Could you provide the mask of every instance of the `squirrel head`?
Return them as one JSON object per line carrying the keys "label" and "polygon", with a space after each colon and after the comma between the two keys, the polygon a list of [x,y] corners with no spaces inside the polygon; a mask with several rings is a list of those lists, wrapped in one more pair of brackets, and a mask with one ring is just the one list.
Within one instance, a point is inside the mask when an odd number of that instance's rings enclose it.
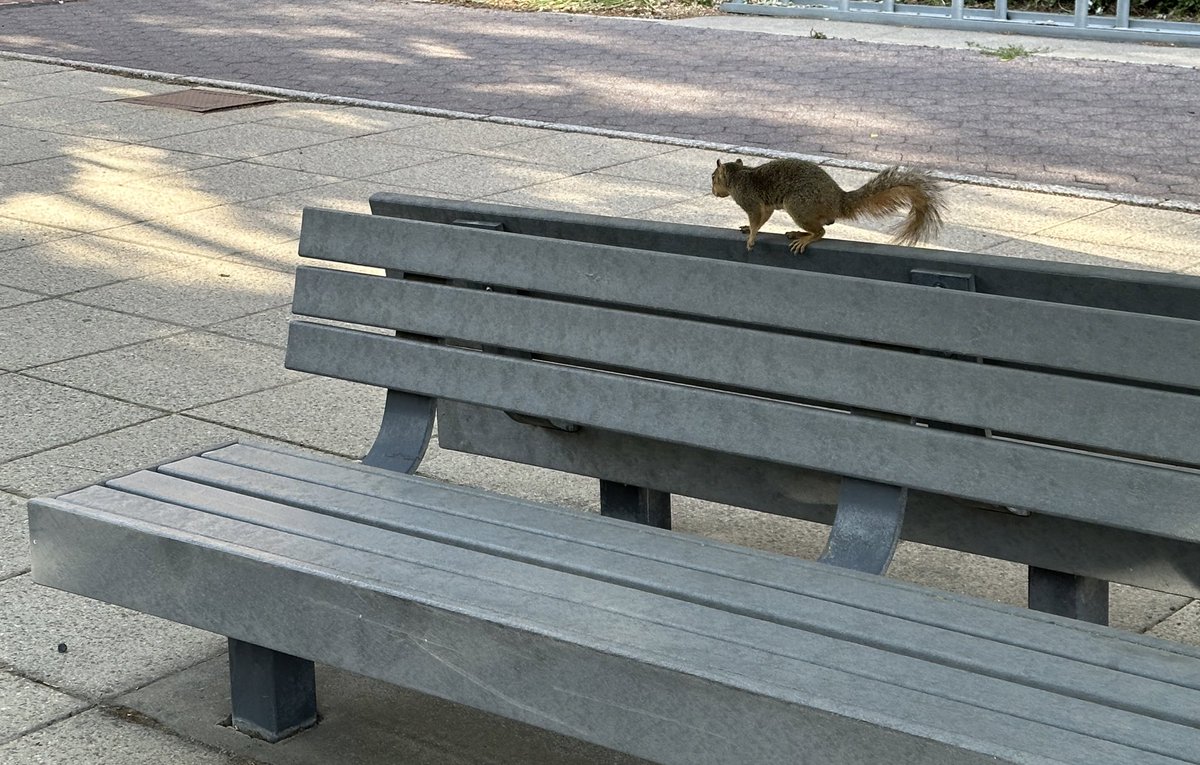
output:
{"label": "squirrel head", "polygon": [[728,197],[730,193],[729,183],[732,175],[743,168],[743,163],[741,159],[738,159],[733,162],[727,162],[723,163],[718,159],[716,162],[717,166],[712,175],[712,193],[718,197]]}

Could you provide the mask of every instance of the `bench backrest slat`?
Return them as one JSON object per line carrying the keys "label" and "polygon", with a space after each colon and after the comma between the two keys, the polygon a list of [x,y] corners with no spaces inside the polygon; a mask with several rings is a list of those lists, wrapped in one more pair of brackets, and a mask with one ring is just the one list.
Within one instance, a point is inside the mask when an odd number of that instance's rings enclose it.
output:
{"label": "bench backrest slat", "polygon": [[859,408],[999,431],[1007,434],[1200,466],[1200,443],[1194,424],[1200,421],[1200,397],[1020,369],[997,367],[951,358],[560,301],[370,276],[358,273],[303,267],[297,271],[294,311],[298,314],[524,351],[600,366],[632,369],[641,374],[729,387],[827,405]]}
{"label": "bench backrest slat", "polygon": [[1200,354],[1180,351],[1196,347],[1196,323],[1186,320],[811,273],[473,229],[307,209],[299,252],[304,256],[485,283],[542,293],[605,301],[711,319],[981,357],[992,360],[1200,390]]}
{"label": "bench backrest slat", "polygon": [[1200,534],[1200,517],[1195,512],[1195,497],[1200,495],[1200,473],[913,425],[595,370],[528,360],[298,321],[290,327],[287,360],[288,368],[525,413],[585,423],[599,428],[926,490],[1148,532],[1170,538]]}
{"label": "bench backrest slat", "polygon": [[857,241],[825,239],[798,257],[789,251],[787,239],[770,235],[760,236],[753,251],[745,251],[745,236],[735,229],[523,207],[475,201],[452,200],[391,192],[373,193],[369,204],[374,215],[447,224],[475,223],[501,227],[503,231],[561,240],[590,242],[766,265],[772,267],[905,283],[911,283],[914,270],[947,274],[968,274],[983,293],[1157,315],[1200,320],[1200,279],[1171,273],[1142,271],[1128,268],[911,247]]}

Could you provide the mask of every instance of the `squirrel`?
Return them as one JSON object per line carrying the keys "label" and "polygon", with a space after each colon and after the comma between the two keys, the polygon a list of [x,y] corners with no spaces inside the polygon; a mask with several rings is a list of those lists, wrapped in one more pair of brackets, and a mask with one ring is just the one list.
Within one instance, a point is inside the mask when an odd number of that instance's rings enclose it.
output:
{"label": "squirrel", "polygon": [[811,244],[824,236],[826,226],[840,219],[854,219],[865,216],[874,217],[896,212],[906,205],[910,211],[894,232],[896,244],[911,244],[934,237],[942,224],[941,214],[944,207],[941,188],[932,176],[917,170],[892,167],[884,170],[858,189],[849,192],[842,190],[826,171],[812,162],[796,159],[779,159],[754,167],[746,167],[741,160],[723,163],[718,159],[712,178],[712,193],[718,197],[731,197],[749,215],[749,225],[739,229],[748,234],[747,249],[752,249],[758,232],[775,210],[784,209],[802,230],[786,232],[791,252],[800,254]]}

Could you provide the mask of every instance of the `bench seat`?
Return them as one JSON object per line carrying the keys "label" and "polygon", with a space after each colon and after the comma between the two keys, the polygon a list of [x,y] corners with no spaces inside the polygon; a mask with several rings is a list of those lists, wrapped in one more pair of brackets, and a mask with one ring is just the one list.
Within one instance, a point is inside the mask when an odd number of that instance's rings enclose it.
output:
{"label": "bench seat", "polygon": [[1066,763],[1082,765],[1160,765],[1200,761],[1200,651],[1063,618],[916,587],[885,578],[274,447],[231,444],[29,504],[34,572],[39,582],[415,689],[655,761],[691,765],[706,763]]}

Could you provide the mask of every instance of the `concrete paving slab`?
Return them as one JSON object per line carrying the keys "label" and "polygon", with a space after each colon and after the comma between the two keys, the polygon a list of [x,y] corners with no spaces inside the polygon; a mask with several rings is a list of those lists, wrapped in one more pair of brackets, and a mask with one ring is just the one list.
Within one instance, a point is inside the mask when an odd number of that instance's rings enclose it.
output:
{"label": "concrete paving slab", "polygon": [[196,113],[128,104],[126,111],[111,111],[105,116],[57,126],[53,130],[60,133],[117,140],[142,141],[207,130],[238,122],[236,112]]}
{"label": "concrete paving slab", "polygon": [[[120,147],[120,142],[91,137],[68,135],[44,131],[32,130],[27,127],[0,126],[0,139],[5,145],[5,164],[27,162],[59,156]],[[5,107],[0,107],[0,114]]]}
{"label": "concrete paving slab", "polygon": [[486,197],[486,201],[508,204],[607,215],[633,215],[711,192],[702,188],[691,189],[683,186],[597,176],[593,177],[578,176],[549,181]]}
{"label": "concrete paving slab", "polygon": [[283,355],[279,349],[202,332],[190,332],[158,340],[154,340],[39,368],[38,377],[87,390],[96,391],[136,403],[176,412],[296,381],[304,375],[283,368]]}
{"label": "concrete paving slab", "polygon": [[515,763],[569,765],[638,765],[644,761],[455,704],[321,665],[317,669],[318,704],[322,719],[317,726],[279,743],[265,744],[218,723],[228,716],[228,667],[225,657],[219,657],[120,697],[116,702],[150,717],[184,737],[264,764],[277,765],[373,765],[380,762],[415,763],[422,765],[511,765]]}
{"label": "concrete paving slab", "polygon": [[382,140],[403,145],[432,148],[453,152],[475,152],[515,143],[542,138],[543,132],[533,128],[469,120],[440,120],[420,126],[404,127],[399,129],[378,133],[377,137]]}
{"label": "concrete paving slab", "polygon": [[[205,329],[210,332],[252,342],[262,343],[282,349],[286,347],[290,309],[290,305],[273,308],[260,312],[214,324]],[[292,257],[297,258],[293,246]]]}
{"label": "concrete paving slab", "polygon": [[51,96],[38,99],[14,102],[0,106],[0,125],[36,130],[46,130],[75,122],[116,117],[125,113],[128,107],[117,103],[96,103],[74,97],[58,96]]}
{"label": "concrete paving slab", "polygon": [[0,461],[5,461],[158,417],[158,412],[94,394],[68,388],[17,374],[0,375]]}
{"label": "concrete paving slab", "polygon": [[966,184],[954,184],[946,189],[946,208],[945,219],[947,224],[968,226],[973,228],[1020,234],[1034,234],[1054,226],[1064,224],[1115,206],[1111,202],[1045,194],[1034,194],[1007,189],[985,187]]}
{"label": "concrete paving slab", "polygon": [[65,69],[61,71],[30,76],[9,78],[6,87],[23,90],[43,96],[69,96],[88,101],[107,101],[155,94],[179,89],[178,86],[147,80],[76,69]]}
{"label": "concrete paving slab", "polygon": [[325,378],[310,379],[188,410],[187,414],[195,418],[246,430],[257,435],[331,452],[353,459],[359,459],[368,451],[378,430],[383,411],[385,391],[381,388]]}
{"label": "concrete paving slab", "polygon": [[980,251],[990,254],[1045,260],[1169,272],[1181,271],[1196,264],[1200,264],[1200,242],[1192,256],[1139,247],[1132,240],[1129,245],[1103,244],[1042,236],[1026,235]]}
{"label": "concrete paving slab", "polygon": [[71,151],[64,155],[12,165],[0,168],[0,182],[7,191],[24,193],[45,194],[69,191],[82,194],[92,193],[94,186],[112,186],[130,183],[145,179],[222,163],[227,160],[202,155],[174,152],[143,146],[122,144],[115,147],[81,151]]}
{"label": "concrete paving slab", "polygon": [[[74,237],[8,251],[4,256],[6,272],[1,278],[18,288],[47,295],[60,295],[203,263],[204,259],[186,254],[88,235]],[[113,304],[114,308],[129,312],[127,305]],[[84,302],[100,303],[82,297]],[[171,315],[161,317],[173,321]]]}
{"label": "concrete paving slab", "polygon": [[[31,223],[27,221],[4,217],[0,213],[0,252],[62,238],[76,236],[79,232]],[[0,271],[0,283],[4,282],[5,277],[4,273]],[[2,203],[0,203],[0,210],[4,209]]]}
{"label": "concrete paving slab", "polygon": [[[649,209],[639,213],[639,217],[657,221],[722,228],[735,229],[747,223],[747,216],[740,208],[726,200],[719,199],[710,195],[697,196],[673,203]],[[760,230],[764,233],[781,233],[787,229],[785,224],[786,216],[775,216]]]}
{"label": "concrete paving slab", "polygon": [[67,67],[36,62],[14,59],[0,58],[0,84],[4,84],[16,78],[70,71]]}
{"label": "concrete paving slab", "polygon": [[549,167],[490,157],[470,155],[456,155],[449,158],[426,162],[370,176],[367,180],[387,185],[405,187],[472,199],[539,184],[568,176],[570,172]]}
{"label": "concrete paving slab", "polygon": [[[736,155],[699,149],[675,148],[663,145],[665,151],[640,158],[600,167],[596,173],[666,184],[693,186],[702,189],[711,189],[711,176],[718,160],[729,161],[740,158]],[[760,158],[743,158],[752,165],[765,161]],[[651,144],[637,144],[645,147]]]}
{"label": "concrete paving slab", "polygon": [[165,181],[152,192],[147,188],[128,185],[119,186],[100,183],[74,184],[68,189],[57,193],[17,193],[0,200],[0,215],[83,233],[89,233],[167,217],[214,206],[220,201],[207,194],[173,186],[170,181]]}
{"label": "concrete paving slab", "polygon": [[[357,178],[454,156],[451,152],[425,148],[406,150],[374,136],[363,136],[350,139],[325,137],[327,142],[255,157],[254,163],[349,179]],[[321,135],[309,131],[308,135]]]}
{"label": "concrete paving slab", "polygon": [[299,102],[283,102],[255,109],[258,115],[269,115],[257,121],[263,124],[305,130],[343,137],[351,137],[385,132],[402,128],[416,127],[444,122],[444,118],[410,113]]}
{"label": "concrete paving slab", "polygon": [[0,85],[0,104],[14,103],[16,102],[33,100],[42,97],[41,95]]}
{"label": "concrete paving slab", "polygon": [[[248,208],[237,205],[224,205],[208,207],[152,220],[99,230],[97,234],[103,237],[196,255],[219,258],[239,252],[257,250],[273,243],[289,241],[299,236],[302,211],[297,210],[292,214]],[[139,193],[148,194],[148,186]]]}
{"label": "concrete paving slab", "polygon": [[239,439],[244,433],[182,416],[168,416],[12,461],[0,464],[0,490],[26,496],[40,496],[62,491],[116,472],[130,471],[158,462],[171,455],[191,453],[207,446]]}
{"label": "concrete paving slab", "polygon": [[225,202],[234,203],[337,182],[339,178],[243,162],[233,162],[132,183],[130,187],[154,190],[166,184],[212,195],[220,195]]}
{"label": "concrete paving slab", "polygon": [[8,765],[43,765],[47,763],[69,763],[75,765],[165,765],[253,765],[243,760],[196,744],[164,732],[136,715],[127,714],[121,711],[101,708],[87,711],[0,746],[0,758]]}
{"label": "concrete paving slab", "polygon": [[317,207],[363,213],[369,213],[369,199],[372,194],[379,192],[402,193],[444,198],[455,198],[451,195],[422,189],[390,185],[373,180],[349,180],[246,202],[240,206],[293,214],[299,213],[306,207]]}
{"label": "concrete paving slab", "polygon": [[1040,231],[1043,236],[1101,244],[1127,246],[1190,257],[1200,256],[1200,214],[1120,205],[1108,207],[1102,210]]}
{"label": "concrete paving slab", "polygon": [[[0,491],[0,581],[27,572],[30,567],[27,511],[25,499],[16,495]],[[3,728],[6,715],[3,710],[4,702],[0,701],[0,740],[4,739]],[[0,699],[5,698],[4,693],[0,691]]]}
{"label": "concrete paving slab", "polygon": [[[75,293],[71,298],[82,303],[124,311],[142,316],[199,327],[288,304],[291,299],[293,280],[287,274],[228,261],[191,257],[180,267],[152,272],[147,275]],[[126,243],[113,243],[112,249],[119,251]]]}
{"label": "concrete paving slab", "polygon": [[[298,254],[299,239],[295,238],[264,247],[223,256],[222,259],[255,267],[275,270],[291,274],[301,260]],[[269,200],[280,199],[276,197],[256,201],[264,203],[266,209],[274,209],[273,203]],[[288,205],[281,203],[277,206],[281,209],[289,207]],[[245,203],[247,207],[254,203]]]}
{"label": "concrete paving slab", "polygon": [[534,140],[487,149],[488,154],[518,161],[554,167],[576,173],[598,170],[640,159],[672,152],[675,148],[668,145],[609,138],[579,133],[547,133]]}
{"label": "concrete paving slab", "polygon": [[43,295],[35,293],[0,285],[0,308],[3,308],[36,301],[43,299]]}
{"label": "concrete paving slab", "polygon": [[19,668],[26,677],[93,701],[135,688],[218,654],[226,645],[225,639],[213,634],[39,585],[27,574],[0,581],[0,661]]}
{"label": "concrete paving slab", "polygon": [[0,367],[19,370],[106,350],[122,345],[179,332],[178,327],[143,318],[60,300],[46,300],[0,309],[0,325],[6,328],[6,342],[0,345]]}
{"label": "concrete paving slab", "polygon": [[180,135],[150,140],[149,145],[174,151],[182,151],[234,159],[246,159],[316,144],[331,140],[329,135],[315,132],[253,123],[238,123]]}
{"label": "concrete paving slab", "polygon": [[1154,636],[1195,646],[1200,646],[1200,601],[1194,601],[1166,617],[1149,632]]}
{"label": "concrete paving slab", "polygon": [[0,747],[25,733],[40,728],[83,709],[87,706],[87,702],[59,692],[42,684],[0,670]]}

